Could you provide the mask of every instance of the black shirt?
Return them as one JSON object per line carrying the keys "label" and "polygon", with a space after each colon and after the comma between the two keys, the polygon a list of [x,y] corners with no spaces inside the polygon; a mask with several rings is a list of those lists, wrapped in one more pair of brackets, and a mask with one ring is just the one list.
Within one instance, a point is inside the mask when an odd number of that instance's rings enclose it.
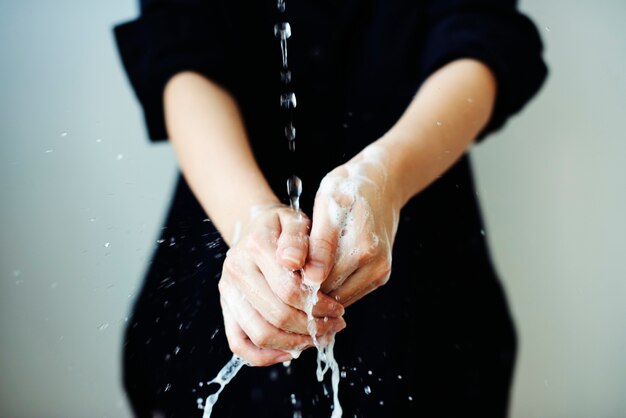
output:
{"label": "black shirt", "polygon": [[[285,13],[278,13],[275,0],[142,0],[140,17],[115,29],[122,60],[143,110],[150,139],[166,140],[161,93],[171,76],[184,70],[198,71],[230,91],[240,106],[256,158],[278,196],[285,196],[285,178],[295,172],[304,180],[302,207],[309,215],[319,181],[328,172],[383,135],[398,119],[426,77],[447,63],[460,58],[475,58],[487,64],[497,78],[497,96],[494,114],[478,140],[500,128],[532,98],[546,78],[541,41],[533,23],[518,11],[514,0],[287,0]],[[347,329],[337,336],[337,357],[347,376],[340,384],[345,416],[403,416],[406,409],[434,416],[504,416],[514,363],[515,335],[506,301],[489,256],[468,158],[463,157],[438,180],[409,202],[403,210],[394,248],[392,274],[389,284],[350,307],[346,313]],[[163,233],[164,243],[157,248],[127,331],[125,355],[125,384],[137,415],[149,415],[158,410],[166,416],[190,416],[201,393],[197,380],[210,380],[230,356],[223,332],[208,338],[221,324],[217,287],[225,246],[214,245],[217,234],[181,177]],[[214,412],[218,416],[294,416],[290,394],[297,392],[302,416],[330,416],[321,390],[310,369],[311,349],[286,372],[281,367],[243,370],[225,391]],[[298,104],[293,115],[298,132],[296,157],[289,153],[283,131],[285,122],[278,98],[285,89],[280,80],[281,58],[273,24],[289,21],[293,32],[288,41],[288,60]],[[164,360],[174,347],[182,347],[175,359]],[[367,385],[376,396],[363,392]]]}

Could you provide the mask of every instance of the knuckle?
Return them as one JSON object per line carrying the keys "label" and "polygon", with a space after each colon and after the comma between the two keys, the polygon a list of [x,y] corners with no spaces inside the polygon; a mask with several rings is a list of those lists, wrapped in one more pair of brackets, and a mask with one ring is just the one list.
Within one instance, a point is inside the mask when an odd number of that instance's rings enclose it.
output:
{"label": "knuckle", "polygon": [[249,336],[251,340],[257,347],[262,348],[266,348],[270,346],[273,337],[266,332],[260,331],[262,332],[255,332],[251,335]]}
{"label": "knuckle", "polygon": [[287,309],[283,309],[276,313],[273,318],[273,325],[281,329],[286,329],[290,327],[291,321],[291,316],[288,310]]}
{"label": "knuckle", "polygon": [[323,237],[316,237],[309,239],[311,247],[313,248],[318,256],[328,256],[332,253],[334,246],[330,240]]}
{"label": "knuckle", "polygon": [[300,295],[295,287],[290,285],[284,285],[279,287],[277,294],[280,299],[288,305],[293,306],[298,303],[300,299]]}
{"label": "knuckle", "polygon": [[357,258],[360,263],[363,263],[371,261],[376,255],[377,252],[376,249],[366,243],[365,244],[360,246],[357,251],[356,254]]}
{"label": "knuckle", "polygon": [[389,262],[383,262],[378,268],[378,277],[374,282],[374,286],[376,287],[380,287],[388,283],[391,273],[391,263]]}
{"label": "knuckle", "polygon": [[[237,277],[240,273],[239,263],[235,260],[236,256],[236,254],[235,254],[231,257],[227,257],[224,261],[223,266],[223,270],[226,274],[226,276]],[[220,280],[221,283],[224,280]],[[221,276],[224,277],[224,274]]]}

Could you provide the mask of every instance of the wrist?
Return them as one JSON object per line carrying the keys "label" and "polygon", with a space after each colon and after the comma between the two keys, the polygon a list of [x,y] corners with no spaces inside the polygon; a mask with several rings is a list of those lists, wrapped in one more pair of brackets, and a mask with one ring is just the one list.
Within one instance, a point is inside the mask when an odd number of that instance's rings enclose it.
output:
{"label": "wrist", "polygon": [[403,182],[404,178],[401,174],[402,170],[398,170],[398,158],[393,149],[389,147],[384,143],[379,140],[365,148],[351,160],[347,164],[356,167],[352,171],[359,173],[356,175],[364,175],[372,182],[377,185],[381,193],[383,201],[391,205],[393,209],[399,212],[408,199],[406,193]]}

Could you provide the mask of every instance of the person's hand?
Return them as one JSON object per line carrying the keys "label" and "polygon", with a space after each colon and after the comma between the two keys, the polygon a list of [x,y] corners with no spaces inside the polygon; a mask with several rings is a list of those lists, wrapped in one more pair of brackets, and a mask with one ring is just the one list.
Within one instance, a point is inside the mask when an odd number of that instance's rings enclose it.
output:
{"label": "person's hand", "polygon": [[[303,267],[308,251],[308,237],[310,222],[304,214],[283,206],[275,205],[256,210],[251,219],[241,230],[240,236],[227,253],[219,285],[226,335],[232,352],[242,358],[250,365],[264,366],[287,361],[298,356],[303,349],[314,346],[307,328],[307,316],[303,309],[308,294],[298,270]],[[342,305],[330,297],[318,292],[319,300],[312,312],[316,322],[318,336],[324,341],[346,326],[342,317],[344,311]]]}
{"label": "person's hand", "polygon": [[388,184],[386,166],[388,162],[385,150],[378,146],[370,146],[346,164],[338,167],[325,176],[320,185],[314,204],[312,228],[309,241],[309,255],[304,269],[305,280],[314,284],[321,283],[321,291],[336,299],[346,307],[387,282],[391,271],[392,248],[398,222],[400,208],[396,198],[396,192],[392,184]]}

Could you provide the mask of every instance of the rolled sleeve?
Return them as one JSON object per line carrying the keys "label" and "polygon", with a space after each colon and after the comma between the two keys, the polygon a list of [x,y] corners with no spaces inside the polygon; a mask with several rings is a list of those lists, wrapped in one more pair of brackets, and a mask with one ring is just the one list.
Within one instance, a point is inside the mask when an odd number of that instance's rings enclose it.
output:
{"label": "rolled sleeve", "polygon": [[229,84],[228,57],[228,27],[222,11],[219,7],[212,7],[210,2],[162,0],[144,0],[141,5],[141,14],[137,19],[115,26],[114,33],[122,63],[136,95],[142,106],[149,138],[154,141],[162,140],[167,138],[163,106],[163,91],[170,78],[181,71],[192,71],[200,73],[227,88]]}
{"label": "rolled sleeve", "polygon": [[428,8],[428,28],[423,49],[421,76],[423,80],[439,68],[456,59],[469,58],[479,60],[488,66],[494,74],[497,82],[497,94],[494,111],[488,124],[479,135],[478,140],[482,139],[489,133],[500,129],[510,116],[520,111],[529,100],[537,93],[547,77],[548,69],[542,57],[543,45],[537,29],[531,20],[517,10],[517,2],[512,0],[430,0]]}

